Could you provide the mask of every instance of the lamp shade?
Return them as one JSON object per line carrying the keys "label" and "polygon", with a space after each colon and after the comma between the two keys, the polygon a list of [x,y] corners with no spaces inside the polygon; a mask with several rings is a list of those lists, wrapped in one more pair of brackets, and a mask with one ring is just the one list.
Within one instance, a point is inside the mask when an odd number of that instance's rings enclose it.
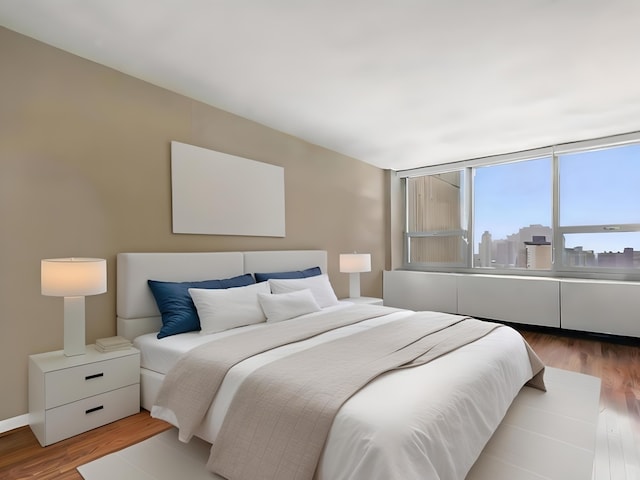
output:
{"label": "lamp shade", "polygon": [[340,272],[345,273],[350,273],[371,272],[371,254],[360,254],[354,253],[352,254],[340,254],[339,265]]}
{"label": "lamp shade", "polygon": [[94,295],[107,292],[107,280],[106,260],[97,258],[58,258],[41,260],[41,295],[65,297]]}

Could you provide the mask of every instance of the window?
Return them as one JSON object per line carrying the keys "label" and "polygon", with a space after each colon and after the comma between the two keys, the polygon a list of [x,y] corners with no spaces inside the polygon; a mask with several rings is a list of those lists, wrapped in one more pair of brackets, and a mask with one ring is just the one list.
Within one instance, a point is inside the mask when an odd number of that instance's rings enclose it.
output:
{"label": "window", "polygon": [[464,182],[464,170],[433,175],[420,176],[407,179],[407,206],[409,204],[407,222],[407,254],[408,262],[412,264],[433,265],[443,264],[465,266],[467,237],[463,224],[464,214],[463,200]]}
{"label": "window", "polygon": [[640,279],[640,133],[593,141],[578,142],[516,154],[459,162],[452,172],[451,166],[429,167],[398,173],[405,178],[406,198],[405,266],[416,269],[445,269],[449,271],[489,271],[496,273],[527,270],[527,274],[540,275],[598,276],[602,274]]}
{"label": "window", "polygon": [[474,267],[484,268],[551,270],[552,212],[552,162],[550,157],[545,158],[474,168]]}
{"label": "window", "polygon": [[562,241],[562,267],[570,269],[640,269],[640,145],[635,144],[559,155],[559,234]]}

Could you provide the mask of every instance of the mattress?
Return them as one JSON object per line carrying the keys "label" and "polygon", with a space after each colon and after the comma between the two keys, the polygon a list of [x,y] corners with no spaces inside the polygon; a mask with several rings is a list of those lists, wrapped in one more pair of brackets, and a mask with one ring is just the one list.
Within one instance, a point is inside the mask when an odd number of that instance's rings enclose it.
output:
{"label": "mattress", "polygon": [[[321,480],[367,480],[396,478],[411,479],[463,479],[473,464],[523,384],[531,378],[532,374],[523,338],[511,328],[501,327],[479,340],[424,365],[383,374],[351,397],[337,413],[315,476]],[[320,343],[407,316],[414,312],[393,310],[388,315],[331,331],[308,340],[284,346],[250,358],[232,368],[227,375],[204,420],[196,432],[197,436],[213,443],[222,425],[225,414],[238,387],[249,374],[267,363]],[[269,328],[268,324],[257,324],[208,336],[191,333],[157,340],[153,334],[139,336],[134,343],[142,351],[142,364],[144,368],[165,374],[183,353],[207,341],[236,334],[245,329]],[[169,413],[165,420],[172,421]]]}

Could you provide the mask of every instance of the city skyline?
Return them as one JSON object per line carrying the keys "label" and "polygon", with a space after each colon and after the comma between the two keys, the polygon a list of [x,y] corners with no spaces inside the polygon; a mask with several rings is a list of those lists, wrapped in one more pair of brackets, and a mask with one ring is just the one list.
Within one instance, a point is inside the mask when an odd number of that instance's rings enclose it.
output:
{"label": "city skyline", "polygon": [[[596,248],[588,248],[589,243],[598,244],[597,242],[589,242],[587,238],[591,235],[599,235],[597,234],[570,234],[565,237],[570,237],[573,241],[568,242],[565,238],[565,248],[576,248],[581,247],[586,250],[591,250],[595,253],[611,253],[622,252],[626,248],[632,248],[640,252],[640,248],[634,247],[634,243],[637,244],[638,239],[631,237],[639,234],[635,232],[617,232],[608,234],[609,238],[620,234],[620,239],[615,242],[602,242],[603,245],[607,245],[607,248],[600,249]],[[519,227],[516,231],[501,238],[495,238],[491,231],[486,230],[480,237],[481,241],[476,241],[476,245],[479,246],[485,233],[490,233],[492,241],[503,241],[507,240],[511,237],[518,235],[521,230],[536,227],[548,229],[550,235],[545,235],[549,242],[553,243],[553,231],[551,227],[544,225],[537,224]],[[479,253],[479,249],[475,249],[475,253]],[[618,247],[611,246],[615,245]]]}
{"label": "city skyline", "polygon": [[[504,238],[494,239],[489,231],[483,232],[477,250],[474,254],[474,266],[485,268],[526,268],[548,270],[552,269],[552,248],[553,232],[551,227],[537,224],[521,227],[516,233],[508,235]],[[571,246],[565,244],[562,254],[564,265],[575,267],[599,267],[632,268],[640,267],[640,249],[636,250],[632,247],[624,247],[618,250],[597,250],[585,248],[581,245]]]}

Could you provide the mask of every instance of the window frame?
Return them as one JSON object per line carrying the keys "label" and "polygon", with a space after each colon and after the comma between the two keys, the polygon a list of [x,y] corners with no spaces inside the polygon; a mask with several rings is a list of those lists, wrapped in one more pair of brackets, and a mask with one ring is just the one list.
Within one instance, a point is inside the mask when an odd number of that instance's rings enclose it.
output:
{"label": "window frame", "polygon": [[[563,227],[559,226],[560,199],[559,158],[562,154],[601,150],[635,144],[640,145],[640,131],[614,136],[562,144],[519,152],[414,169],[397,171],[396,175],[403,180],[405,217],[404,224],[403,269],[415,270],[506,275],[535,276],[622,280],[640,280],[640,269],[596,267],[578,267],[564,264],[564,235],[575,233],[602,233],[607,231],[624,232],[640,232],[640,223],[591,225],[585,226],[576,225]],[[478,239],[474,238],[474,168],[538,159],[551,156],[552,196],[552,248],[551,252],[552,260],[551,270],[510,269],[490,268],[474,266],[473,257],[474,246]],[[409,252],[411,238],[443,235],[452,236],[454,232],[408,232],[409,212],[407,179],[411,177],[456,172],[463,172],[464,178],[463,198],[461,202],[462,214],[466,228],[455,232],[456,236],[461,236],[466,243],[466,251],[463,259],[464,263],[440,263],[410,262]],[[616,230],[606,230],[614,226]]]}

